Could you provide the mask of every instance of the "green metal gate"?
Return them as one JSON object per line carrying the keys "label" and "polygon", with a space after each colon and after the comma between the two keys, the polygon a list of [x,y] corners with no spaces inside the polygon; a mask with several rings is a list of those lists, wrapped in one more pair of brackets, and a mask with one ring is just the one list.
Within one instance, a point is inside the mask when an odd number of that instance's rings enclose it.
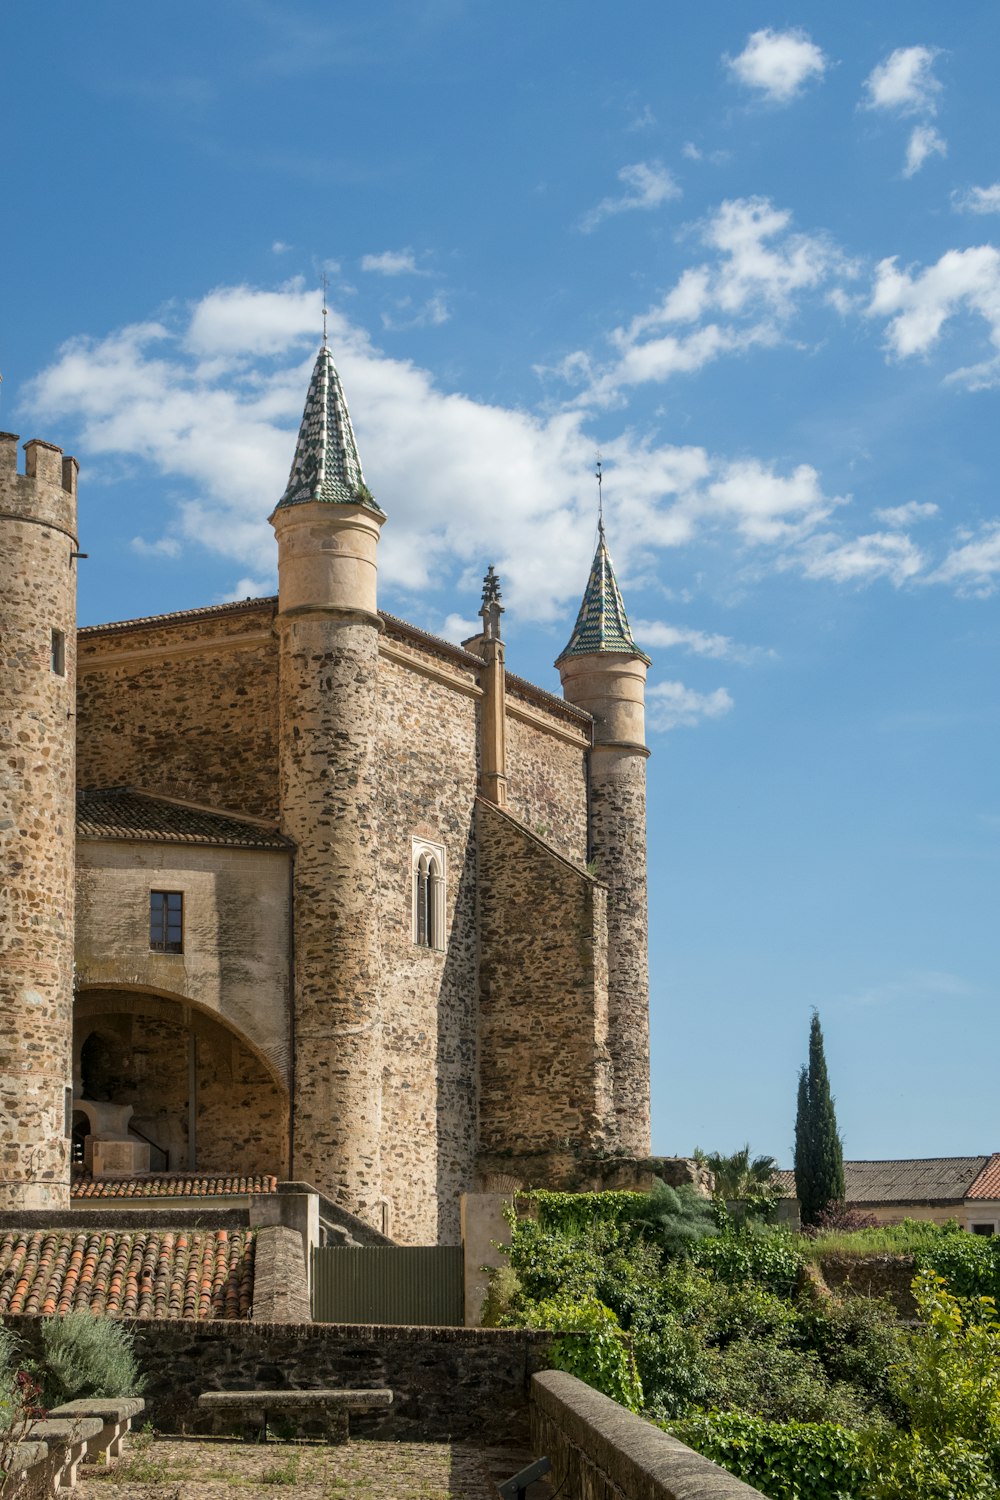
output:
{"label": "green metal gate", "polygon": [[464,1322],[463,1250],[461,1246],[433,1246],[413,1247],[391,1246],[355,1247],[323,1246],[312,1249],[312,1314],[314,1321],[365,1324],[394,1324],[432,1326],[462,1326]]}

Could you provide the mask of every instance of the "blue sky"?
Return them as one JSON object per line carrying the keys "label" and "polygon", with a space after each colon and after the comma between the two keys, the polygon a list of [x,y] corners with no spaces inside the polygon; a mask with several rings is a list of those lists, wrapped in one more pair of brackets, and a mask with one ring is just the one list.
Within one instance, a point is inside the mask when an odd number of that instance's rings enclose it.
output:
{"label": "blue sky", "polygon": [[274,546],[265,518],[283,488],[320,325],[320,277],[329,276],[330,328],[370,486],[390,516],[380,545],[382,605],[456,639],[474,614],[487,562],[502,573],[510,667],[557,690],[552,661],[568,637],[595,541],[594,455],[602,453],[608,538],[636,633],[650,653],[650,867],[654,1147],[668,1154],[751,1145],[787,1160],[811,1006],[820,1010],[847,1155],[858,1158],[997,1150],[998,662],[1000,311],[1000,134],[995,73],[1000,12],[993,3],[759,6],[412,0],[353,7],[290,0],[221,0],[164,7],[57,1],[13,8],[4,23],[6,136],[0,426],[53,440],[81,458],[82,624],[274,591]]}

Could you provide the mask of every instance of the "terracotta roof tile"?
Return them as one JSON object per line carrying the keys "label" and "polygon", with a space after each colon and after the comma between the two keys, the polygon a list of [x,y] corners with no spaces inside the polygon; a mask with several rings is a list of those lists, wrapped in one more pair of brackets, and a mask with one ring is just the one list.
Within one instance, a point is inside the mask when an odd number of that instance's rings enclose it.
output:
{"label": "terracotta roof tile", "polygon": [[77,1231],[5,1231],[0,1234],[0,1313],[48,1316],[85,1308],[97,1313],[137,1318],[248,1319],[253,1297],[255,1231],[247,1230],[178,1230],[130,1232],[111,1230]]}
{"label": "terracotta roof tile", "polygon": [[277,1177],[267,1175],[231,1176],[193,1176],[157,1174],[148,1176],[116,1179],[96,1179],[82,1175],[75,1177],[71,1186],[71,1197],[75,1199],[88,1198],[140,1198],[229,1196],[277,1192]]}
{"label": "terracotta roof tile", "polygon": [[980,1200],[985,1199],[1000,1199],[1000,1153],[994,1153],[987,1161],[983,1168],[969,1188],[967,1194],[967,1198]]}
{"label": "terracotta roof tile", "polygon": [[[997,1191],[976,1196],[1000,1196],[1000,1157],[975,1156],[881,1161],[844,1161],[846,1200],[849,1205],[863,1204],[900,1205],[947,1201],[961,1202],[986,1175],[984,1169],[992,1162],[998,1163],[997,1174],[993,1181]],[[783,1190],[790,1195],[794,1194],[794,1172],[782,1171],[775,1174]]]}
{"label": "terracotta roof tile", "polygon": [[194,807],[129,788],[113,788],[101,790],[84,790],[77,793],[77,833],[80,838],[153,841],[287,851],[294,846],[282,834],[254,820],[244,819],[232,814]]}

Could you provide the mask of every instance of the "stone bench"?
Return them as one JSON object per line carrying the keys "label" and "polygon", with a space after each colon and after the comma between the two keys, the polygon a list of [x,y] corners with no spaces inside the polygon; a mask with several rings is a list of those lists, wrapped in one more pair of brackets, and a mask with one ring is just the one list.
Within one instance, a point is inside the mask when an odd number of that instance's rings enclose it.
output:
{"label": "stone bench", "polygon": [[312,1388],[308,1389],[220,1391],[203,1392],[198,1399],[198,1408],[214,1414],[213,1432],[217,1433],[235,1422],[241,1427],[243,1437],[267,1441],[267,1424],[271,1417],[297,1417],[297,1428],[308,1432],[318,1427],[322,1436],[330,1443],[343,1443],[349,1439],[349,1417],[351,1412],[367,1412],[390,1407],[394,1393],[387,1389],[354,1390]]}
{"label": "stone bench", "polygon": [[70,1419],[97,1418],[103,1423],[100,1437],[88,1447],[88,1458],[102,1453],[106,1464],[121,1456],[123,1443],[131,1428],[132,1420],[145,1409],[145,1401],[140,1397],[117,1398],[88,1397],[73,1400],[52,1409],[49,1414],[50,1419]]}
{"label": "stone bench", "polygon": [[51,1417],[34,1421],[31,1431],[31,1443],[19,1446],[45,1445],[54,1489],[75,1489],[77,1482],[77,1470],[82,1459],[90,1452],[96,1453],[103,1426],[100,1418],[83,1417],[69,1418]]}

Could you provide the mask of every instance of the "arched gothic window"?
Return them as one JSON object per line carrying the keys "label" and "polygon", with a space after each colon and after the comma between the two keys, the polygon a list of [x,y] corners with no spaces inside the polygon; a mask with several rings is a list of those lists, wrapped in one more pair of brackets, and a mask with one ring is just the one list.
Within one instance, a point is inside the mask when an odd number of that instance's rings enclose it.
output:
{"label": "arched gothic window", "polygon": [[445,948],[445,909],[444,848],[414,838],[412,863],[413,903],[413,942],[419,946],[439,950]]}

